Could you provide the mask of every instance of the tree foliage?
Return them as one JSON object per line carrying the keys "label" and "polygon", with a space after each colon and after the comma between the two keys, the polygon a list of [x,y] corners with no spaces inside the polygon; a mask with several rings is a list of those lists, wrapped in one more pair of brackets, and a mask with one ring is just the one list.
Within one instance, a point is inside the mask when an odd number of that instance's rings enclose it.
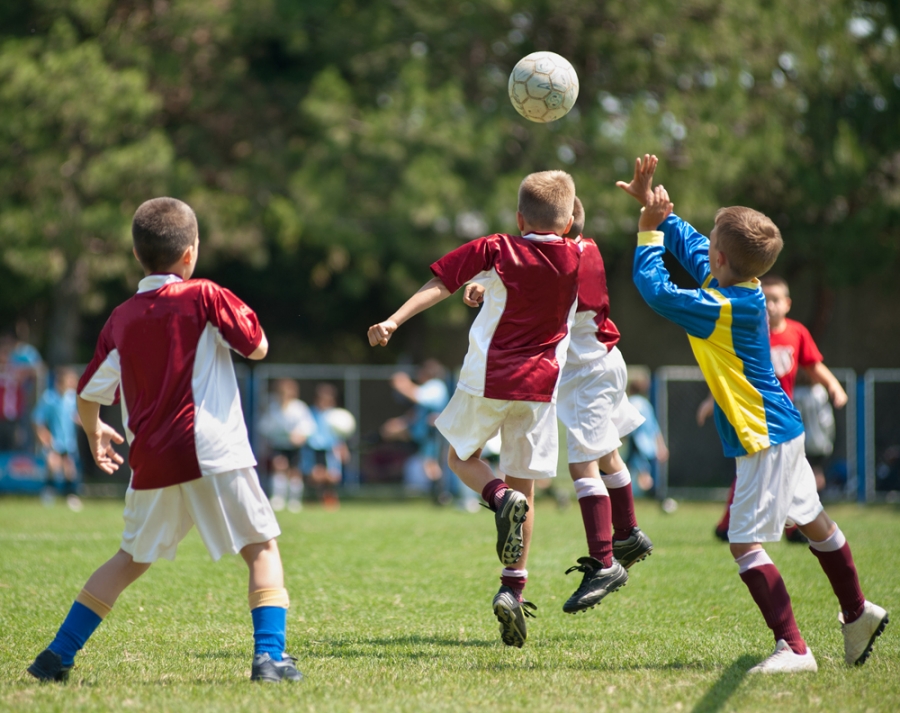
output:
{"label": "tree foliage", "polygon": [[[201,221],[201,273],[226,282],[259,309],[280,359],[370,359],[360,335],[428,278],[428,264],[464,239],[495,231],[513,231],[516,187],[527,172],[560,167],[572,172],[589,214],[589,227],[612,264],[629,253],[635,222],[635,208],[611,186],[630,172],[634,155],[653,151],[662,157],[660,173],[682,215],[708,230],[716,206],[740,202],[766,211],[782,226],[787,246],[778,269],[788,274],[810,268],[824,284],[854,283],[897,267],[900,242],[900,122],[900,3],[799,0],[794,3],[676,0],[442,3],[431,0],[303,2],[276,0],[29,0],[0,8],[0,317],[21,309],[46,310],[48,340],[57,359],[75,359],[78,319],[86,314],[91,325],[132,289],[138,266],[130,259],[128,225],[135,206],[152,195],[172,194],[191,202]],[[519,56],[547,48],[569,57],[581,77],[581,97],[569,117],[549,125],[529,124],[516,114],[505,97],[508,72]],[[434,323],[463,325],[469,316],[455,299],[437,309]],[[396,348],[415,348],[421,329]]]}

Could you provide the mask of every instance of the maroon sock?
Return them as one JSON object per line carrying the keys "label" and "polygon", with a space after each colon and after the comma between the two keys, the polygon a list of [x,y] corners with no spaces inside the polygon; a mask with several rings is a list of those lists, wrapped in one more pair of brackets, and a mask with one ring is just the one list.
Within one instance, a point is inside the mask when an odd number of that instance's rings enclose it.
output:
{"label": "maroon sock", "polygon": [[524,589],[527,582],[527,576],[517,576],[501,575],[500,579],[502,585],[506,586],[513,590],[518,600],[522,601]]}
{"label": "maroon sock", "polygon": [[509,489],[506,483],[500,479],[494,479],[487,484],[482,491],[482,497],[490,509],[495,511],[497,510],[496,499],[497,494]]}
{"label": "maroon sock", "polygon": [[848,543],[845,543],[839,550],[828,552],[823,552],[810,547],[811,551],[818,559],[822,568],[829,580],[841,607],[845,623],[850,623],[859,618],[863,612],[865,600],[859,584],[858,575]]}
{"label": "maroon sock", "polygon": [[735,489],[736,485],[736,477],[732,482],[729,492],[724,514],[715,529],[720,532],[727,532],[730,522],[730,507],[734,500]]}
{"label": "maroon sock", "polygon": [[604,569],[612,565],[612,539],[611,508],[610,497],[597,495],[579,498],[578,502],[581,509],[588,547],[589,555],[603,564]]}
{"label": "maroon sock", "polygon": [[792,610],[791,601],[782,577],[774,564],[766,564],[746,570],[740,574],[762,614],[768,627],[772,630],[776,641],[784,639],[794,652],[801,655],[806,653],[807,648],[797,626]]}
{"label": "maroon sock", "polygon": [[614,488],[608,487],[611,510],[611,517],[614,530],[613,539],[618,540],[624,540],[631,536],[631,532],[637,525],[634,509],[632,487],[630,483],[624,487]]}

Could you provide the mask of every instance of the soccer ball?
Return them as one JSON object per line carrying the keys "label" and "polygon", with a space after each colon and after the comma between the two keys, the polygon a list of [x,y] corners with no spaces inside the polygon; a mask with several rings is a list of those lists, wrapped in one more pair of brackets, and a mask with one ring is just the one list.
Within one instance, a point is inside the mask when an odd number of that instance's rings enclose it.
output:
{"label": "soccer ball", "polygon": [[325,420],[332,430],[339,438],[344,439],[348,438],[353,435],[356,429],[356,422],[352,413],[345,409],[341,408],[334,408],[327,411],[325,415]]}
{"label": "soccer ball", "polygon": [[512,104],[519,114],[531,121],[543,123],[554,121],[566,115],[572,108],[577,98],[579,90],[579,83],[577,75],[571,64],[560,55],[545,50],[529,54],[517,63],[510,74],[508,85],[508,92]]}

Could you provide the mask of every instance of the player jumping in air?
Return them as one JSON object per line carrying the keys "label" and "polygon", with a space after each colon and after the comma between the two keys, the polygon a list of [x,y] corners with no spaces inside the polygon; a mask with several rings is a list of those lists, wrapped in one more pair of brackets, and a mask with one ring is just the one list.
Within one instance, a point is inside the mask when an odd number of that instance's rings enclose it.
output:
{"label": "player jumping in air", "polygon": [[[609,300],[604,263],[595,241],[582,238],[585,216],[581,201],[575,197],[574,221],[568,235],[577,240],[583,251],[578,276],[578,302],[572,325],[565,366],[560,378],[556,412],[567,433],[568,466],[582,514],[589,556],[578,558],[578,565],[567,570],[583,572],[582,583],[562,607],[566,613],[575,613],[592,608],[606,596],[624,585],[628,579],[627,569],[650,554],[654,545],[638,527],[635,515],[630,474],[618,451],[622,444],[620,439],[638,427],[644,419],[626,398],[627,368],[617,345],[621,334],[609,317]],[[485,289],[479,277],[465,287],[464,301],[473,308],[482,302]]]}
{"label": "player jumping in air", "polygon": [[[642,203],[633,274],[639,292],[655,312],[683,327],[716,403],[715,420],[727,456],[737,459],[737,480],[729,530],[730,547],[741,577],[777,641],[774,653],[749,671],[759,674],[817,671],[817,665],[796,624],[786,586],[776,566],[764,550],[763,543],[777,541],[788,517],[798,524],[829,581],[839,602],[846,663],[862,665],[889,619],[886,610],[864,599],[850,548],[840,528],[825,513],[817,493],[814,474],[805,457],[801,418],[776,378],[770,355],[765,301],[758,278],[772,267],[783,245],[779,230],[767,216],[742,206],[718,210],[709,239],[676,216],[664,187],[650,189],[657,159],[647,156],[637,161],[629,192]],[[671,282],[662,258],[668,249],[700,285],[700,289],[679,289]]]}
{"label": "player jumping in air", "polygon": [[255,642],[251,680],[276,682],[303,678],[285,650],[286,612],[289,603],[276,539],[281,532],[256,474],[229,350],[233,349],[251,359],[263,359],[269,346],[253,310],[227,290],[207,280],[191,280],[199,250],[197,219],[189,206],[171,198],[156,198],[140,205],[131,224],[135,254],[147,276],[139,282],[137,294],[114,310],[100,334],[95,354],[78,384],[78,411],[97,465],[106,473],[114,473],[124,461],[114,448],[124,438],[99,418],[100,404],[109,405],[120,399],[130,449],[129,462],[133,472],[125,503],[125,527],[119,551],[87,580],[53,641],[27,669],[41,681],[65,681],[79,651],[112,608],[120,594],[161,557],[174,560],[178,544],[195,525],[213,559],[239,552],[249,567],[249,599]]}
{"label": "player jumping in air", "polygon": [[[449,253],[431,266],[434,276],[390,318],[368,329],[370,345],[385,345],[399,326],[411,317],[446,298],[478,274],[487,277],[484,304],[469,333],[469,347],[454,395],[435,423],[450,445],[449,466],[465,484],[480,493],[494,512],[498,534],[497,553],[505,567],[501,576],[502,586],[492,602],[504,644],[521,647],[526,639],[525,616],[532,616],[533,604],[522,599],[527,577],[526,565],[533,520],[525,515],[533,505],[534,480],[555,477],[558,447],[555,392],[568,341],[567,325],[575,305],[580,247],[563,237],[572,225],[575,188],[570,175],[558,170],[527,175],[519,189],[517,221],[522,237],[500,234],[476,239]],[[499,429],[502,439],[500,467],[507,481],[497,478],[487,463],[479,458],[483,446]]]}

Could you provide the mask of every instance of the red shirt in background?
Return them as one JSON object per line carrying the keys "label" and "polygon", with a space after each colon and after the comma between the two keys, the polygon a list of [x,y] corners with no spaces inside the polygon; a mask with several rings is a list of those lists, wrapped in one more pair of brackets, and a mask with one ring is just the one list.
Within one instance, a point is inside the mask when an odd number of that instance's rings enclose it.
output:
{"label": "red shirt in background", "polygon": [[799,322],[785,318],[785,329],[778,333],[770,332],[770,340],[771,358],[775,373],[783,389],[789,398],[793,399],[793,391],[799,366],[807,367],[823,361],[823,357],[806,327]]}

